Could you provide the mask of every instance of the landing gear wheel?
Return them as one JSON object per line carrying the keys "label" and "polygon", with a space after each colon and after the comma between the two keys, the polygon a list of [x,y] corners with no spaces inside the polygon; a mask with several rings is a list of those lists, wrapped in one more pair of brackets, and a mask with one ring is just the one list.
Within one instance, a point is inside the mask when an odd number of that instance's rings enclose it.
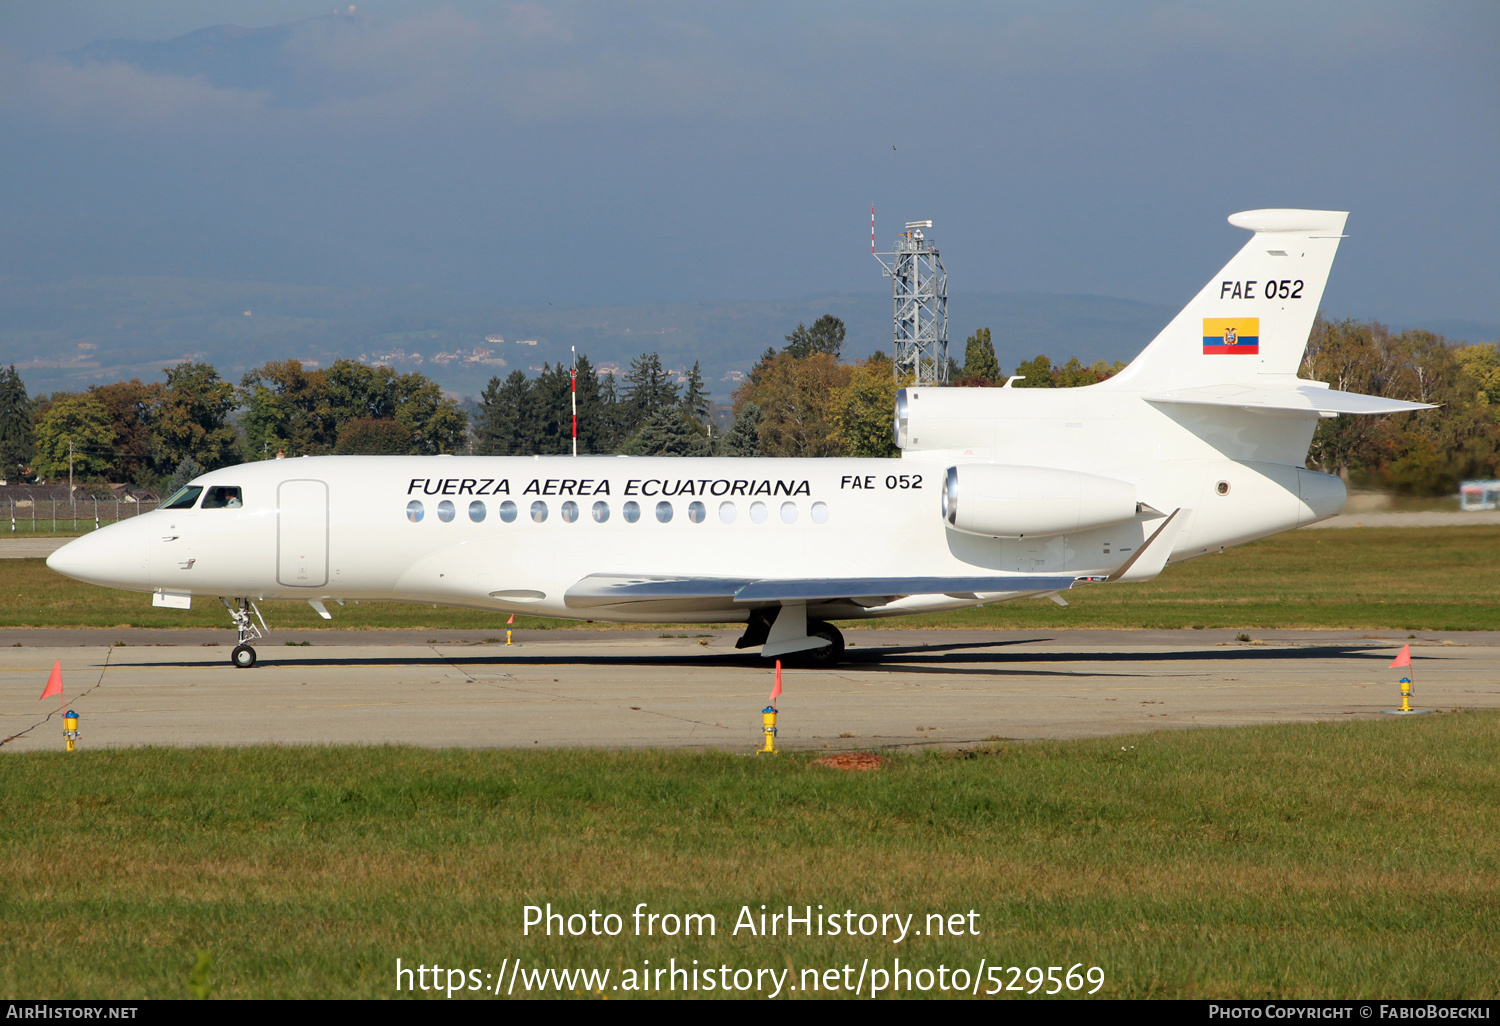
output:
{"label": "landing gear wheel", "polygon": [[828,666],[841,662],[845,649],[845,643],[841,632],[831,624],[823,621],[813,621],[808,624],[808,636],[829,640],[829,645],[803,653],[814,666]]}
{"label": "landing gear wheel", "polygon": [[257,657],[254,648],[249,645],[241,644],[234,649],[231,656],[231,661],[236,668],[250,668],[255,665]]}
{"label": "landing gear wheel", "polygon": [[820,621],[808,621],[807,632],[809,637],[826,639],[830,644],[818,648],[799,652],[784,657],[783,663],[790,666],[816,669],[830,667],[841,662],[845,647],[843,636],[832,624]]}

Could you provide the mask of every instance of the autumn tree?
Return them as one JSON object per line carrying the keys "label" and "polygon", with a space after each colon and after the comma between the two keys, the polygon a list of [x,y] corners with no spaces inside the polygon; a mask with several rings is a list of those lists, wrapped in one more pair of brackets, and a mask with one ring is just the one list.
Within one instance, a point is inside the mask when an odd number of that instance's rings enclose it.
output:
{"label": "autumn tree", "polygon": [[88,391],[98,399],[109,417],[114,438],[109,476],[113,480],[130,481],[140,486],[155,485],[159,480],[154,424],[158,408],[164,400],[165,388],[159,383],[144,383],[137,379],[93,386]]}
{"label": "autumn tree", "polygon": [[1043,353],[1030,360],[1022,362],[1017,366],[1015,373],[1023,378],[1014,382],[1014,387],[1035,388],[1047,388],[1054,387],[1053,370],[1050,359]]}
{"label": "autumn tree", "polygon": [[972,387],[985,383],[999,384],[1002,380],[1002,372],[993,347],[990,329],[986,327],[979,329],[967,338],[965,348],[965,359],[960,378],[954,383]]}
{"label": "autumn tree", "polygon": [[158,472],[165,473],[189,456],[209,470],[233,463],[237,457],[236,430],[228,422],[228,417],[238,404],[234,387],[219,376],[215,368],[207,363],[185,362],[167,368],[165,387],[152,415],[151,429],[155,442],[153,461]]}
{"label": "autumn tree", "polygon": [[50,480],[68,480],[71,468],[73,478],[105,478],[112,468],[114,437],[108,412],[96,394],[86,392],[55,394],[51,396],[35,427],[35,446],[33,466],[39,477]]}
{"label": "autumn tree", "polygon": [[406,455],[411,451],[412,443],[411,435],[404,425],[392,418],[356,418],[345,423],[341,428],[334,452],[341,455]]}
{"label": "autumn tree", "polygon": [[892,373],[892,362],[883,354],[879,354],[852,368],[848,384],[839,391],[834,408],[834,415],[841,455],[855,457],[897,457],[900,451],[894,441],[893,422],[897,384]]}
{"label": "autumn tree", "polygon": [[246,456],[251,459],[273,458],[281,451],[290,456],[310,455],[330,452],[337,438],[336,422],[327,401],[326,376],[322,370],[305,368],[300,360],[269,361],[242,377],[238,395],[245,412],[239,420],[245,432]]}
{"label": "autumn tree", "polygon": [[853,369],[837,363],[832,355],[822,352],[800,359],[784,351],[761,368],[736,393],[735,411],[752,402],[760,408],[762,416],[758,431],[759,448],[764,455],[812,457],[838,455],[840,446],[835,412],[839,390],[848,385]]}

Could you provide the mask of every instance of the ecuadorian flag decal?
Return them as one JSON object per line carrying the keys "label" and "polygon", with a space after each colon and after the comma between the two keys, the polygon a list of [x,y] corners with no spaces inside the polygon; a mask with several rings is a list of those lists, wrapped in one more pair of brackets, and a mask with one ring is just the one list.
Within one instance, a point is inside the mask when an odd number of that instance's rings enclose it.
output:
{"label": "ecuadorian flag decal", "polygon": [[1231,318],[1203,318],[1203,354],[1222,354],[1259,355],[1259,317],[1235,317]]}

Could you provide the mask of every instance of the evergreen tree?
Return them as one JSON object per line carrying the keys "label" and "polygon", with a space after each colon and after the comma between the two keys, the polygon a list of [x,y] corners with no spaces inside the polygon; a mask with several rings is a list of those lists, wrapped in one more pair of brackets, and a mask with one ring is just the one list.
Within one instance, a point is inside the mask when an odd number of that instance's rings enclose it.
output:
{"label": "evergreen tree", "polygon": [[523,371],[515,370],[503,382],[497,377],[492,377],[480,399],[481,414],[476,429],[476,452],[481,455],[522,455],[532,452],[528,430],[530,399],[530,385]]}
{"label": "evergreen tree", "polygon": [[168,498],[196,477],[204,473],[204,469],[189,456],[185,456],[177,465],[166,486],[163,498]]}
{"label": "evergreen tree", "polygon": [[662,366],[657,353],[642,354],[632,361],[630,371],[625,375],[624,418],[625,434],[635,434],[663,408],[675,409],[678,405],[678,389]]}
{"label": "evergreen tree", "polygon": [[614,451],[610,427],[610,413],[603,408],[599,377],[586,355],[579,354],[576,364],[576,390],[578,425],[578,453],[583,454],[605,454]]}
{"label": "evergreen tree", "polygon": [[567,454],[571,452],[571,408],[569,367],[560,361],[556,366],[545,364],[542,371],[532,384],[530,409],[534,453],[546,455]]}
{"label": "evergreen tree", "polygon": [[715,455],[727,457],[757,457],[761,455],[758,438],[761,415],[760,407],[755,402],[745,402],[736,415],[730,432],[719,439],[716,449]]}
{"label": "evergreen tree", "polygon": [[682,401],[682,411],[693,421],[706,426],[710,409],[710,397],[706,389],[701,375],[699,362],[695,361],[688,378]]}
{"label": "evergreen tree", "polygon": [[13,482],[21,478],[30,465],[34,452],[33,405],[28,396],[26,386],[12,364],[8,369],[0,372],[0,478]]}
{"label": "evergreen tree", "polygon": [[622,419],[623,414],[614,373],[609,373],[599,379],[598,403],[600,426],[596,452],[609,453],[617,452],[625,437]]}
{"label": "evergreen tree", "polygon": [[824,314],[808,329],[801,321],[792,334],[785,337],[787,344],[783,351],[799,359],[822,353],[831,356],[835,361],[839,359],[847,330],[842,320],[830,314]]}
{"label": "evergreen tree", "polygon": [[705,436],[694,430],[685,417],[682,411],[675,408],[663,407],[622,447],[622,452],[629,455],[654,456],[702,456],[708,454],[708,442]]}

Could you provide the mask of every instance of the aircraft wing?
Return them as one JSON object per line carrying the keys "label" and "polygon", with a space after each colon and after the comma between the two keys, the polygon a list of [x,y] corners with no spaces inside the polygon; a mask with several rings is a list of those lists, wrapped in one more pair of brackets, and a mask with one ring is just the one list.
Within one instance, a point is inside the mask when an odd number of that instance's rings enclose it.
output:
{"label": "aircraft wing", "polygon": [[1331,389],[1322,383],[1306,382],[1294,386],[1265,388],[1238,384],[1211,385],[1178,389],[1144,396],[1145,401],[1156,403],[1225,406],[1284,411],[1315,412],[1322,414],[1385,414],[1435,408],[1432,404],[1417,403]]}
{"label": "aircraft wing", "polygon": [[565,604],[574,609],[640,602],[717,600],[737,604],[804,602],[873,597],[892,597],[908,595],[1043,592],[1064,591],[1089,578],[1076,576],[873,577],[777,579],[725,578],[650,575],[592,574],[575,583],[564,595]]}

